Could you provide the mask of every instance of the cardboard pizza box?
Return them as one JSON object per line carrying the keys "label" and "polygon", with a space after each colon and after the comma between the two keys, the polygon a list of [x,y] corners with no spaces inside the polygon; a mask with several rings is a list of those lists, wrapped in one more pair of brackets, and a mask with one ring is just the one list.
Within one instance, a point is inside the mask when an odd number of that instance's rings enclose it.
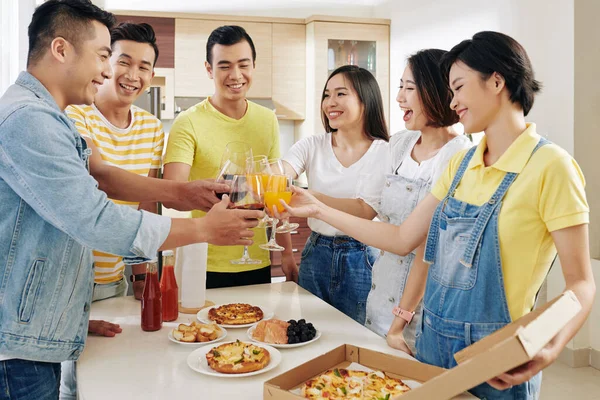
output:
{"label": "cardboard pizza box", "polygon": [[567,291],[545,305],[454,355],[459,365],[451,369],[447,370],[408,359],[348,344],[343,345],[265,382],[263,400],[295,400],[303,397],[291,392],[308,380],[331,368],[343,367],[353,362],[372,369],[383,371],[393,377],[420,382],[421,386],[417,387],[406,393],[392,398],[391,400],[433,399],[440,400],[451,399],[488,380],[529,361],[580,311],[581,306],[573,292]]}

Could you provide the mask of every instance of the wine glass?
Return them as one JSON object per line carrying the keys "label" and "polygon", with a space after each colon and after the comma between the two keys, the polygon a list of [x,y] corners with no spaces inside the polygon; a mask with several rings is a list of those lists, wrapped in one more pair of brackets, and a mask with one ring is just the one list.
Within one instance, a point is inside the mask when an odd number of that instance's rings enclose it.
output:
{"label": "wine glass", "polygon": [[[268,178],[270,174],[270,170],[267,161],[267,157],[264,155],[259,155],[248,159],[247,166],[247,173],[252,180],[250,182],[256,182],[254,177],[258,177],[261,185],[262,189],[260,193],[263,194],[266,189]],[[259,222],[258,228],[264,228],[270,225],[272,219],[266,214]]]}
{"label": "wine glass", "polygon": [[[232,180],[235,175],[244,175],[246,172],[248,159],[252,157],[252,147],[247,143],[238,141],[227,143],[221,159],[220,169],[216,177],[216,181],[224,183]],[[216,193],[217,197],[221,200],[223,193]]]}
{"label": "wine glass", "polygon": [[288,203],[291,201],[292,194],[291,189],[291,178],[286,175],[278,174],[272,174],[269,177],[266,189],[264,193],[264,204],[270,214],[273,221],[272,226],[270,239],[268,243],[259,246],[260,248],[271,251],[283,251],[285,248],[276,243],[275,237],[277,224],[279,221],[272,211],[275,209],[280,213],[285,210],[279,200],[283,200]]}
{"label": "wine glass", "polygon": [[[231,182],[230,201],[230,207],[235,209],[254,210],[264,210],[264,204],[262,190],[262,184],[258,175],[243,174],[245,175],[234,175]],[[248,246],[244,246],[243,254],[240,259],[231,260],[230,262],[237,265],[244,264],[260,264],[264,261],[257,259],[252,259],[249,255]]]}
{"label": "wine glass", "polygon": [[[283,162],[281,159],[272,159],[267,161],[268,163],[270,174],[279,175],[285,175],[287,176]],[[279,227],[275,229],[277,233],[288,233],[294,231],[299,227],[299,223],[290,223],[288,218],[283,220],[283,224]],[[278,210],[280,212],[284,211],[284,209]],[[269,209],[269,213],[273,210]],[[285,201],[289,203],[289,200]]]}

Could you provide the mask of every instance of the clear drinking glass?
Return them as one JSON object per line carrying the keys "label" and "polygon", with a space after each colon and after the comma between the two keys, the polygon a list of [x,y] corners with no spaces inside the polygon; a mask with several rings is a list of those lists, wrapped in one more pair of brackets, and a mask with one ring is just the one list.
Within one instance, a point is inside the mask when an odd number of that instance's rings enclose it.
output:
{"label": "clear drinking glass", "polygon": [[[264,210],[264,203],[262,191],[262,184],[258,175],[248,175],[234,175],[234,176],[231,182],[230,201],[231,202],[230,207],[235,209],[256,210]],[[244,246],[243,254],[240,259],[232,260],[230,262],[237,265],[242,264],[260,264],[264,261],[257,259],[252,259],[249,255],[248,247]]]}
{"label": "clear drinking glass", "polygon": [[[247,167],[247,175],[252,178],[256,176],[260,181],[262,189],[261,194],[265,191],[268,180],[270,173],[270,169],[267,161],[267,156],[263,155],[255,156],[248,160]],[[257,228],[264,228],[270,225],[272,221],[270,217],[266,214],[259,222]]]}
{"label": "clear drinking glass", "polygon": [[271,214],[273,221],[271,232],[271,236],[269,242],[260,246],[260,248],[272,251],[282,251],[285,249],[277,243],[275,237],[277,224],[279,221],[273,213],[274,208],[279,212],[283,212],[284,208],[280,201],[283,200],[288,203],[291,201],[292,194],[291,189],[291,178],[285,175],[278,174],[274,174],[269,176],[267,187],[264,193],[264,204],[267,212]]}
{"label": "clear drinking glass", "polygon": [[[282,159],[272,159],[268,161],[270,174],[277,175],[287,175],[283,163]],[[288,218],[283,220],[283,224],[275,230],[278,233],[288,233],[294,231],[299,227],[299,223],[290,223]],[[278,211],[280,212],[285,211],[282,206],[280,211],[278,206]],[[289,199],[285,202],[289,203]],[[269,213],[273,210],[269,209]],[[291,182],[291,177],[289,177]],[[291,194],[291,188],[290,191]]]}

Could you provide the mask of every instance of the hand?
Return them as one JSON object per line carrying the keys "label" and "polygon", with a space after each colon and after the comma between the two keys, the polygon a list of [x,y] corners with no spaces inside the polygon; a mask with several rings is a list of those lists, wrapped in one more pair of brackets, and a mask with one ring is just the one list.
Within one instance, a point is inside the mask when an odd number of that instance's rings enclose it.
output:
{"label": "hand", "polygon": [[224,183],[218,183],[211,179],[206,179],[204,180],[199,180],[183,183],[177,201],[170,203],[165,203],[169,208],[173,208],[182,211],[196,210],[209,211],[213,205],[219,203],[219,199],[215,193],[228,193],[230,189],[229,185]]}
{"label": "hand", "polygon": [[251,239],[255,233],[249,229],[258,226],[258,220],[264,217],[264,212],[255,210],[228,209],[229,201],[229,196],[223,194],[223,199],[218,203],[208,212],[204,218],[198,220],[208,237],[206,241],[211,244],[218,245],[244,245],[249,246],[253,243]]}
{"label": "hand", "polygon": [[394,329],[393,324],[388,333],[386,339],[387,342],[390,347],[401,350],[411,356],[414,356],[412,352],[408,346],[403,336],[403,330]]}
{"label": "hand", "polygon": [[106,321],[100,320],[90,320],[88,326],[88,333],[91,334],[103,336],[108,337],[113,337],[117,334],[122,332],[122,330],[118,324],[114,324]]}
{"label": "hand", "polygon": [[285,253],[282,257],[282,270],[285,275],[287,281],[292,281],[298,283],[298,267],[296,263],[292,254],[286,256]]}
{"label": "hand", "polygon": [[556,344],[554,340],[546,346],[528,362],[512,370],[498,376],[488,381],[487,383],[498,390],[504,390],[528,381],[536,375],[540,371],[555,361],[563,347]]}
{"label": "hand", "polygon": [[[298,217],[317,217],[323,204],[307,190],[293,186],[291,187],[293,194],[291,201],[289,205],[280,199],[280,201],[290,215]],[[286,217],[286,215],[282,215],[282,217]]]}
{"label": "hand", "polygon": [[133,290],[134,298],[137,300],[141,300],[142,298],[145,282],[143,281],[134,281],[133,284]]}

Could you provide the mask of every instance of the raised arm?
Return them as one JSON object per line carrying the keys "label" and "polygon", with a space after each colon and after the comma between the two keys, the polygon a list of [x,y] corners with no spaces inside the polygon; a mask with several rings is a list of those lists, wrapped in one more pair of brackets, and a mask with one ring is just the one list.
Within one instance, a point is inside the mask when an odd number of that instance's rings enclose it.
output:
{"label": "raised arm", "polygon": [[370,221],[347,214],[326,205],[319,201],[304,189],[294,188],[294,195],[290,206],[284,204],[288,212],[295,216],[317,218],[331,225],[361,242],[374,247],[400,255],[406,255],[412,251],[425,240],[433,214],[440,201],[431,194],[427,195],[424,200],[420,202],[403,224],[399,226],[381,222]]}

